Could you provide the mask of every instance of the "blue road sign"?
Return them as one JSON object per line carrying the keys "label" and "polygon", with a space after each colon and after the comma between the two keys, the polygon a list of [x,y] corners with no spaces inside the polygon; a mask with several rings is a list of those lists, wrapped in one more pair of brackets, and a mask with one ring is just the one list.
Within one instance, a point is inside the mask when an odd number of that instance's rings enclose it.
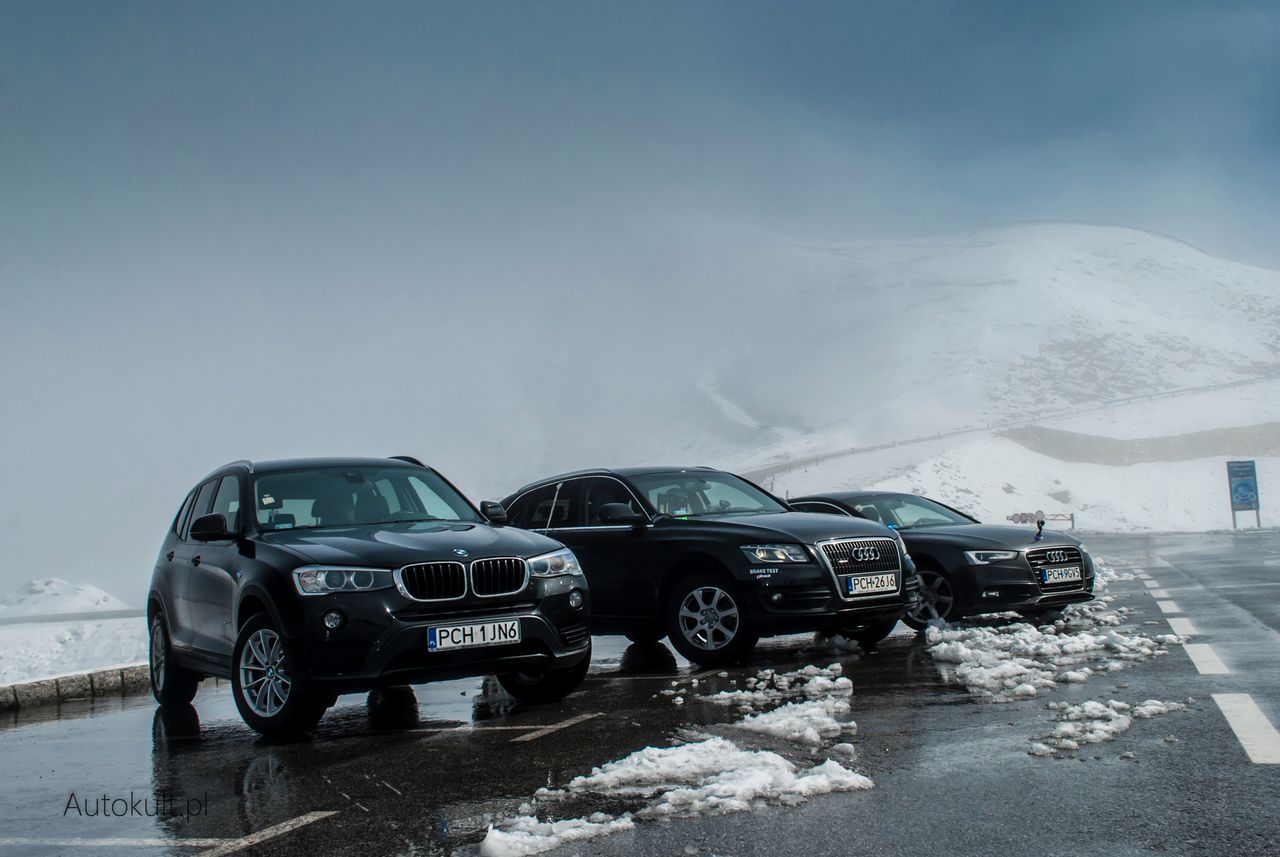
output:
{"label": "blue road sign", "polygon": [[1227,468],[1231,503],[1233,512],[1244,511],[1258,511],[1260,507],[1258,486],[1255,461],[1227,461]]}

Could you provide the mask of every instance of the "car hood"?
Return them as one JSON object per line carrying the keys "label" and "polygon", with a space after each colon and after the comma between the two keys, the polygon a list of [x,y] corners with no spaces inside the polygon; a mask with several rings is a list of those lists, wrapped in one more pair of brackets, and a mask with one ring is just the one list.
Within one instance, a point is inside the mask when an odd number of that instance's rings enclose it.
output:
{"label": "car hood", "polygon": [[1037,541],[1035,528],[980,524],[971,525],[933,526],[912,530],[901,530],[900,534],[908,545],[917,542],[945,542],[959,545],[1016,549],[1057,544],[1080,545],[1079,539],[1061,532],[1046,530]]}
{"label": "car hood", "polygon": [[841,515],[797,512],[766,514],[747,514],[705,515],[690,519],[701,524],[712,523],[729,528],[740,529],[744,536],[752,538],[773,538],[810,544],[827,539],[847,537],[893,537],[892,531],[877,523]]}
{"label": "car hood", "polygon": [[308,563],[395,568],[412,563],[462,559],[455,551],[466,551],[466,560],[497,556],[519,556],[527,558],[561,548],[561,544],[543,535],[511,527],[500,527],[475,523],[418,522],[319,529],[278,530],[259,535],[261,542],[289,550]]}

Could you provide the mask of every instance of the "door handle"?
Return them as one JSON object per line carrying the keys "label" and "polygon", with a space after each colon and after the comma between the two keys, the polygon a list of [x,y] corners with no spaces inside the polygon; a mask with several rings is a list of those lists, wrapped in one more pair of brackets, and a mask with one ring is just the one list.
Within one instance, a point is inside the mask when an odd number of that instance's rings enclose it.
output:
{"label": "door handle", "polygon": [[193,566],[199,566],[201,563],[201,558],[199,555],[195,555],[191,561]]}
{"label": "door handle", "polygon": [[175,555],[175,551],[171,551],[167,552],[166,557],[167,560],[172,561]]}

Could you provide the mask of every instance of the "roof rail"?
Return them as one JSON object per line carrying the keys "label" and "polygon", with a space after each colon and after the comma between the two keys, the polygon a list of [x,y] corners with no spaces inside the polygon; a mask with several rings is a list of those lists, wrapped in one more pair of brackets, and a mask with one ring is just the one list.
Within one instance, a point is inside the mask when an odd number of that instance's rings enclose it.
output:
{"label": "roof rail", "polygon": [[395,460],[399,460],[422,467],[426,467],[423,463],[415,457],[407,455],[393,455],[388,458]]}

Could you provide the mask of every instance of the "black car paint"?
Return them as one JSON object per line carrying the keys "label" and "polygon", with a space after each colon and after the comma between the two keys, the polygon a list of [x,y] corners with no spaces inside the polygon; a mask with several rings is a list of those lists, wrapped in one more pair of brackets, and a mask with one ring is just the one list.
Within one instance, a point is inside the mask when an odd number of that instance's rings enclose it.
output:
{"label": "black car paint", "polygon": [[[744,595],[756,629],[764,636],[817,630],[829,632],[900,618],[916,599],[915,568],[904,562],[898,593],[847,600],[838,593],[836,575],[815,556],[814,543],[837,538],[896,538],[890,529],[868,521],[792,512],[753,514],[702,515],[685,519],[659,515],[628,476],[704,468],[622,468],[579,471],[535,481],[512,493],[503,503],[514,520],[522,497],[553,484],[600,478],[614,479],[626,487],[647,520],[635,525],[601,525],[539,528],[570,547],[579,558],[591,587],[593,632],[620,633],[656,623],[671,586],[682,576],[696,570],[714,569],[728,575]],[[800,543],[809,551],[812,562],[763,566],[751,564],[741,546],[766,543]],[[781,603],[773,600],[774,593],[782,593]]]}
{"label": "black car paint", "polygon": [[[310,564],[354,565],[393,569],[412,563],[457,559],[455,549],[468,551],[468,561],[490,557],[530,557],[560,549],[562,544],[538,534],[482,522],[418,522],[316,529],[262,530],[253,515],[241,514],[236,539],[203,543],[182,538],[189,524],[205,510],[187,508],[187,501],[167,534],[153,573],[147,605],[148,622],[158,613],[169,631],[176,664],[203,674],[228,678],[237,630],[253,615],[266,611],[315,685],[333,693],[504,671],[538,672],[572,667],[588,655],[588,643],[565,646],[558,629],[587,623],[590,594],[583,589],[583,607],[569,607],[568,592],[538,577],[514,595],[483,598],[470,593],[460,601],[436,603],[409,599],[397,589],[301,596],[292,581],[292,570]],[[520,617],[524,640],[519,645],[500,648],[473,648],[427,654],[427,627],[457,620],[473,620]],[[254,509],[251,479],[264,473],[329,466],[422,467],[406,461],[383,459],[303,459],[255,463],[237,462],[211,472],[192,492],[227,475],[239,477],[240,510]],[[332,608],[342,610],[348,621],[337,631],[326,630],[320,617]]]}
{"label": "black car paint", "polygon": [[[1038,533],[1037,528],[982,524],[964,512],[951,510],[971,520],[973,524],[941,525],[899,530],[899,534],[919,568],[932,567],[946,572],[955,590],[959,615],[1010,610],[1043,610],[1091,600],[1095,574],[1092,558],[1082,549],[1083,588],[1079,591],[1044,593],[1026,558],[1026,550],[1059,546],[1082,547],[1082,541],[1068,534],[1049,530]],[[874,498],[896,496],[891,492],[833,492],[792,498],[788,502],[794,508],[818,511],[824,504],[837,507],[840,513],[861,519],[853,506]],[[984,565],[971,565],[963,553],[974,550],[1001,550],[1019,552],[1015,559]],[[999,597],[983,598],[982,592],[998,591]]]}

